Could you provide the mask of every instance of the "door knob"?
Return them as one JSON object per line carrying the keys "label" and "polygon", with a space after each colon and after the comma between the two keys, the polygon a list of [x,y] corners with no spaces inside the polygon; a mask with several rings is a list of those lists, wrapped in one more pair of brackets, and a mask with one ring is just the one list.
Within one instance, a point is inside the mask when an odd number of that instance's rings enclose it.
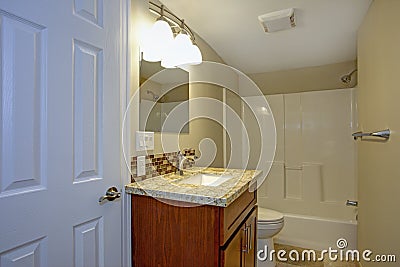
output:
{"label": "door knob", "polygon": [[116,187],[111,187],[105,192],[107,193],[103,196],[99,198],[99,203],[101,203],[106,200],[111,201],[115,201],[113,200],[117,199],[121,197],[121,194]]}

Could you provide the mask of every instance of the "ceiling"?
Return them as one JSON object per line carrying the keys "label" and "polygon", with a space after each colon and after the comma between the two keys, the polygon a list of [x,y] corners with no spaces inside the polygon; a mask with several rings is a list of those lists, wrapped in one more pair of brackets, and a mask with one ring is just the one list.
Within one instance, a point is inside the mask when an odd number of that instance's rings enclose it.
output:
{"label": "ceiling", "polygon": [[[169,9],[181,18],[216,51],[227,64],[247,73],[259,73],[322,65],[355,60],[357,53],[356,49],[357,31],[365,15],[372,0],[223,0],[161,0]],[[258,20],[259,15],[291,7],[295,8],[296,27],[289,30],[266,34]]]}

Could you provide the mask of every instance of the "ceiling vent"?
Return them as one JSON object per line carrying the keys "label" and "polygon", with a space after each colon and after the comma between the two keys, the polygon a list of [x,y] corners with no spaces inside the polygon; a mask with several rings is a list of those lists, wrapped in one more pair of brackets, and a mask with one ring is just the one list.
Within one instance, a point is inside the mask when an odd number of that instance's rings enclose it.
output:
{"label": "ceiling vent", "polygon": [[281,10],[273,12],[258,16],[258,18],[263,27],[265,31],[269,33],[279,31],[290,29],[295,27],[296,26],[295,19],[294,8],[288,8],[290,9]]}

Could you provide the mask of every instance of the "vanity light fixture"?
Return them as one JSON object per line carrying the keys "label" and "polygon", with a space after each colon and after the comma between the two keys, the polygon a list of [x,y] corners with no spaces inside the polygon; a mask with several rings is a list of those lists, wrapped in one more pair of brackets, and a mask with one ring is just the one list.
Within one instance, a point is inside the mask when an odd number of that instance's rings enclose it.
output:
{"label": "vanity light fixture", "polygon": [[141,49],[143,53],[143,59],[147,61],[154,62],[161,61],[161,66],[168,68],[174,68],[179,66],[200,64],[202,61],[202,55],[198,47],[195,42],[195,37],[193,33],[183,20],[179,18],[169,10],[165,9],[163,5],[160,6],[150,1],[150,11],[160,16],[159,17],[146,36]]}
{"label": "vanity light fixture", "polygon": [[173,43],[174,37],[173,32],[169,24],[165,19],[164,14],[164,7],[163,4],[160,8],[160,16],[153,25],[149,32],[145,37],[143,44],[142,50],[143,54],[143,59],[150,62],[154,62],[161,61],[163,55],[167,52],[167,48]]}

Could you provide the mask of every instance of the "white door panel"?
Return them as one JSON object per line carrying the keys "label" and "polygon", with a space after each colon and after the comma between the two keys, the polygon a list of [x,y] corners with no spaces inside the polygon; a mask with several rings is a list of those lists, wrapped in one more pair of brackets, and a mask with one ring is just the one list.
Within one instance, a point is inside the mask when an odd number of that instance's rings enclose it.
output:
{"label": "white door panel", "polygon": [[0,222],[0,266],[121,266],[121,201],[110,202],[99,205],[98,200],[111,185],[121,189],[120,136],[120,0],[107,1],[99,0],[58,0],[18,1],[0,1],[0,46],[1,50],[0,132],[0,208],[2,215]]}

